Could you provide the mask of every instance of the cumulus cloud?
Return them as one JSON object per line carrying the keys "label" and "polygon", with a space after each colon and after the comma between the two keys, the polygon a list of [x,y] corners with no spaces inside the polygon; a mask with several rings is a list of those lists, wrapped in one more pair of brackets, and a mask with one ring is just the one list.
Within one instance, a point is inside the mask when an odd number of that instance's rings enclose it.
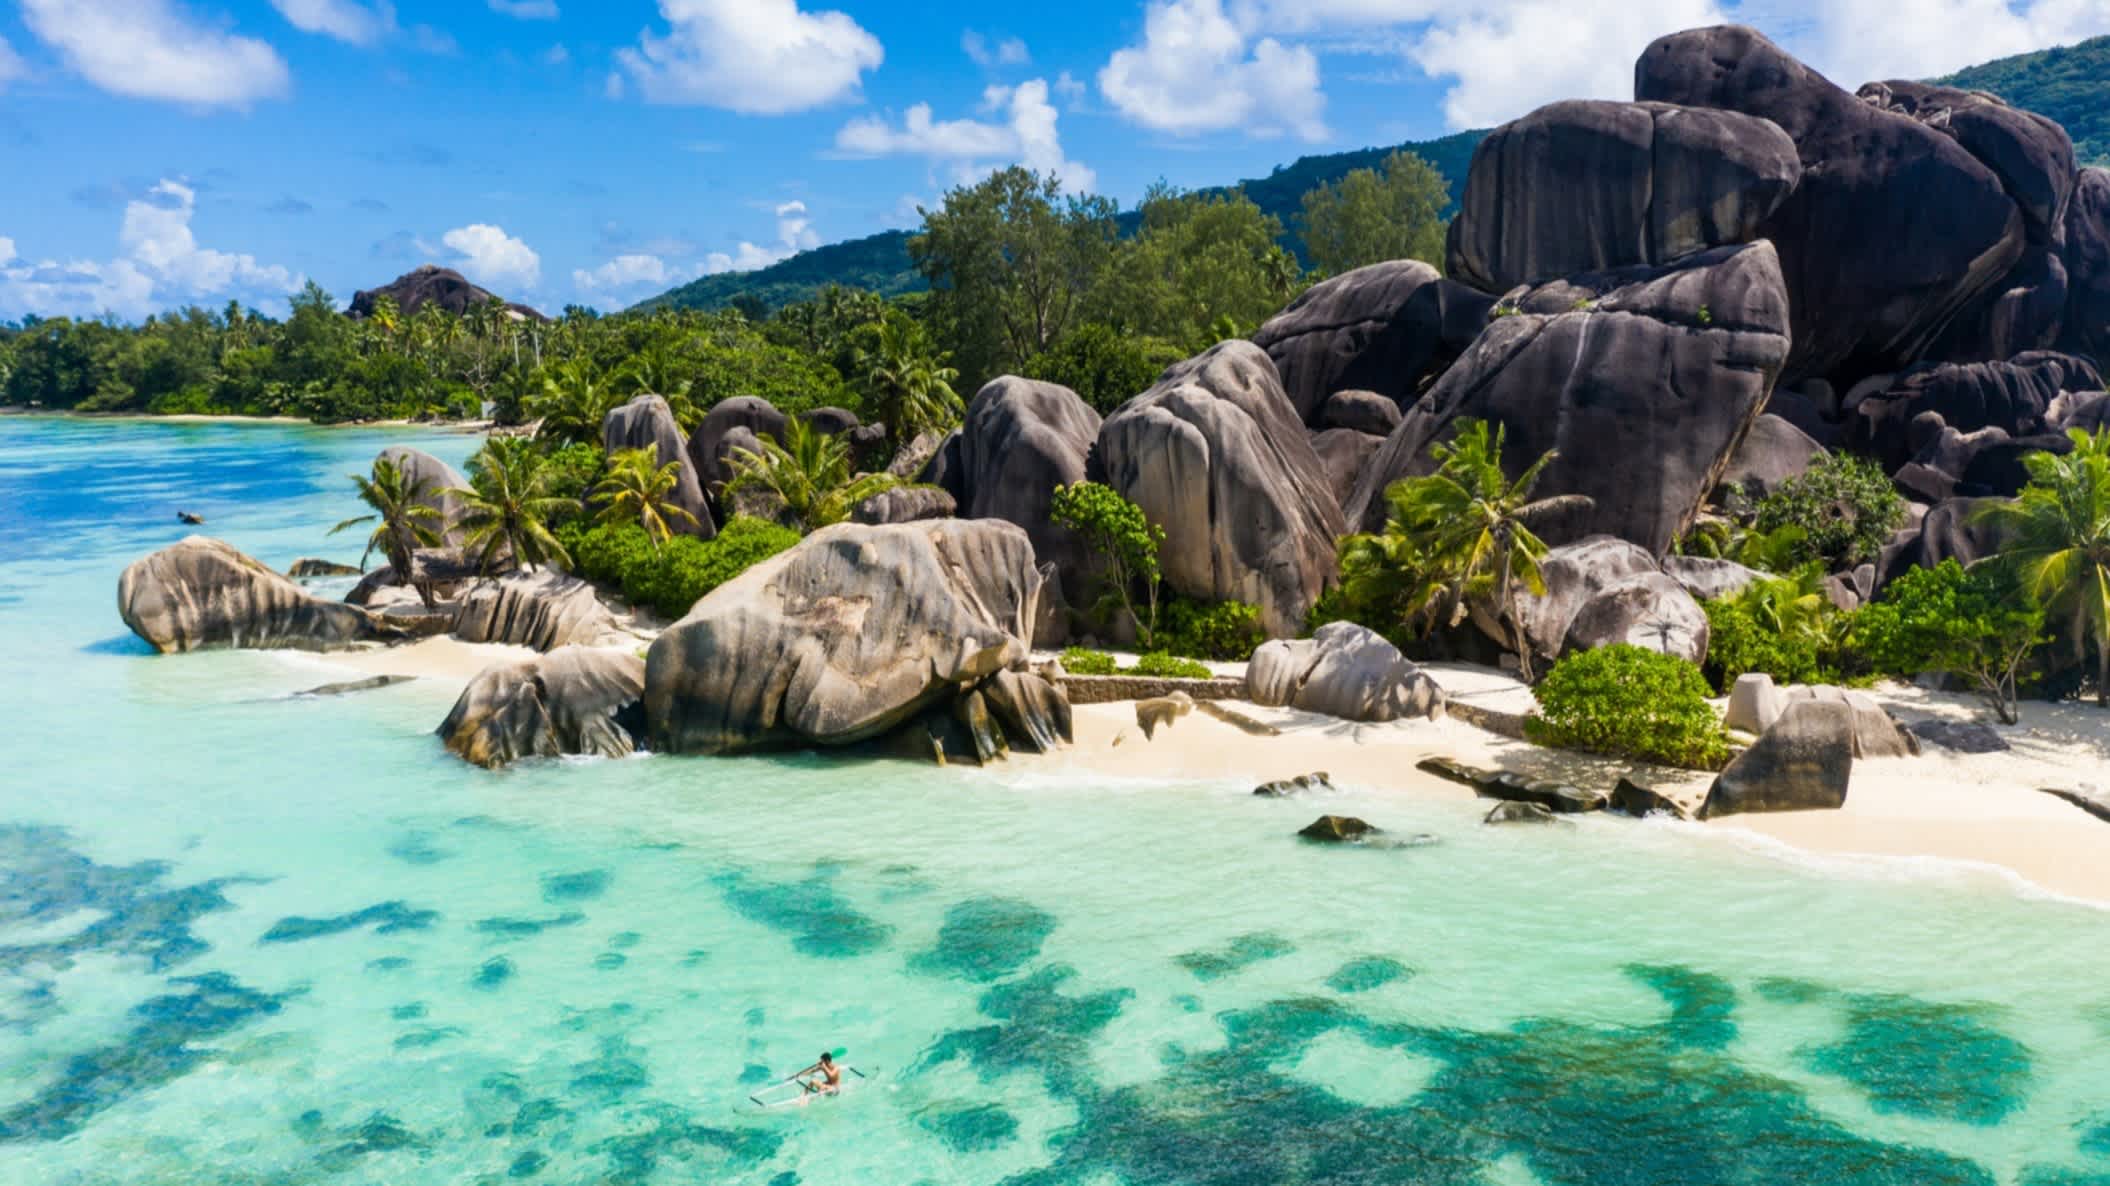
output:
{"label": "cumulus cloud", "polygon": [[1116,51],[1097,76],[1101,93],[1120,113],[1145,126],[1181,135],[1232,129],[1263,137],[1293,134],[1310,141],[1326,137],[1317,57],[1310,48],[1285,44],[1271,36],[1257,36],[1226,13],[1221,0],[1152,0],[1147,10],[1142,43]]}
{"label": "cumulus cloud", "polygon": [[119,232],[120,254],[109,261],[44,259],[36,262],[21,258],[13,239],[0,239],[0,317],[26,314],[90,316],[108,312],[138,318],[185,301],[232,296],[258,301],[286,296],[298,290],[304,279],[281,266],[261,264],[252,254],[226,252],[199,245],[191,225],[196,207],[196,191],[180,181],[163,179],[144,196],[127,203]]}
{"label": "cumulus cloud", "polygon": [[472,280],[487,288],[532,289],[540,282],[540,256],[522,240],[509,235],[497,225],[477,223],[447,231],[441,239],[442,246],[456,254],[451,263]]}
{"label": "cumulus cloud", "polygon": [[692,246],[678,239],[664,238],[640,243],[641,249],[621,252],[593,269],[575,269],[571,275],[576,289],[589,300],[627,305],[704,275],[759,270],[821,244],[805,203],[793,200],[769,206],[776,220],[777,241],[766,245],[742,240],[733,250],[707,253],[701,260],[683,263],[668,260],[668,254],[688,254]]}
{"label": "cumulus cloud", "polygon": [[[1867,80],[1932,77],[1988,60],[2080,40],[2110,31],[2110,3],[2098,0],[1831,0],[1825,3],[1793,4],[1802,13],[1783,13],[1780,21],[1760,20],[1760,28],[1799,26],[1791,36],[1778,37],[1839,84],[1852,88]],[[1767,0],[1745,0],[1746,22],[1769,14],[1778,5]]]}
{"label": "cumulus cloud", "polygon": [[517,19],[528,20],[557,20],[561,13],[556,0],[487,0],[488,6],[492,11]]}
{"label": "cumulus cloud", "polygon": [[[670,27],[663,36],[647,32],[636,47],[618,51],[617,61],[648,102],[716,107],[746,114],[778,114],[806,110],[857,95],[863,73],[877,68],[884,58],[881,43],[843,11],[802,11],[795,0],[659,0],[659,9]],[[620,93],[620,76],[611,75],[611,95]]]}
{"label": "cumulus cloud", "polygon": [[57,51],[68,67],[101,89],[124,96],[180,102],[197,106],[246,106],[257,100],[285,95],[290,87],[290,72],[276,51],[264,42],[200,23],[170,0],[21,0],[23,22],[36,37]]}
{"label": "cumulus cloud", "polygon": [[1016,37],[991,38],[978,31],[970,29],[962,33],[961,45],[963,52],[977,65],[985,69],[1026,64],[1031,59],[1025,42]]}
{"label": "cumulus cloud", "polygon": [[662,290],[676,283],[675,274],[660,256],[642,253],[619,255],[591,270],[577,269],[572,272],[574,284],[582,293],[599,294],[634,292],[647,288]]}
{"label": "cumulus cloud", "polygon": [[793,200],[773,207],[777,222],[778,238],[776,244],[766,246],[744,241],[731,253],[714,252],[707,255],[701,270],[703,274],[751,271],[772,265],[800,252],[820,245],[820,238],[813,228],[807,208],[803,202]]}
{"label": "cumulus cloud", "polygon": [[1564,0],[1513,0],[1509,3],[1481,5],[1474,14],[1438,22],[1409,51],[1410,58],[1432,77],[1456,79],[1443,100],[1446,120],[1454,128],[1483,127],[1513,119],[1543,104],[1566,98],[1632,98],[1634,62],[1650,42],[1668,31],[1719,23],[1727,17],[1712,0],[1622,0],[1617,4],[1585,8]]}
{"label": "cumulus cloud", "polygon": [[1067,158],[1060,142],[1057,110],[1050,101],[1050,87],[1044,79],[1032,79],[1015,87],[993,86],[984,91],[984,112],[1003,115],[1002,123],[973,119],[936,120],[929,103],[912,105],[898,126],[874,115],[853,119],[837,132],[836,150],[854,156],[911,155],[953,163],[960,180],[972,180],[998,164],[1021,163],[1035,171],[1056,176],[1073,192],[1088,192],[1097,182],[1092,169]]}
{"label": "cumulus cloud", "polygon": [[388,0],[380,0],[372,7],[350,0],[271,0],[272,5],[290,23],[304,32],[323,35],[355,45],[366,46],[374,44],[393,31],[395,24],[394,7]]}

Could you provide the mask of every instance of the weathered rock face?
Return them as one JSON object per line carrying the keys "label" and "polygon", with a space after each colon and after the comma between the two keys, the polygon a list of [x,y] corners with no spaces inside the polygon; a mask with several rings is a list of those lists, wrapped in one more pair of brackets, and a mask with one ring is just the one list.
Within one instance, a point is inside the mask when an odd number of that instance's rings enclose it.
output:
{"label": "weathered rock face", "polygon": [[194,535],[132,563],[121,576],[118,589],[119,612],[129,629],[164,654],[225,647],[268,649],[332,650],[393,633],[359,607],[314,598],[293,581],[221,541]]}
{"label": "weathered rock face", "polygon": [[1368,390],[1389,398],[1402,408],[1412,405],[1425,384],[1467,348],[1485,325],[1494,298],[1442,277],[1428,264],[1404,259],[1359,268],[1314,285],[1259,329],[1252,338],[1276,364],[1284,389],[1299,419],[1313,424],[1329,396],[1344,390]]}
{"label": "weathered rock face", "polygon": [[994,520],[948,520],[895,526],[835,525],[714,590],[657,640],[648,652],[645,699],[653,749],[674,753],[722,753],[798,744],[841,745],[878,736],[989,677],[1025,661],[1042,582],[1023,530]]}
{"label": "weathered rock face", "polygon": [[1445,701],[1441,688],[1381,635],[1354,623],[1336,622],[1320,628],[1309,640],[1267,642],[1255,651],[1247,670],[1248,699],[1264,706],[1286,706],[1352,721],[1375,722],[1443,716]]}
{"label": "weathered rock face", "polygon": [[1877,108],[1906,116],[1949,137],[1994,173],[2027,220],[2033,241],[2050,241],[2062,228],[2076,178],[2076,161],[2073,143],[2064,128],[2051,118],[2010,106],[1991,94],[1902,80],[1864,84],[1857,97]]}
{"label": "weathered rock face", "polygon": [[490,770],[527,758],[578,755],[621,757],[634,752],[642,723],[643,660],[626,651],[565,647],[530,661],[489,667],[470,682],[437,732],[449,750],[470,763]]}
{"label": "weathered rock face", "polygon": [[[1863,391],[1852,411],[1848,437],[1856,448],[1875,455],[1888,471],[1898,469],[1926,447],[1913,431],[1912,421],[1927,413],[1937,413],[1948,428],[1967,434],[1991,427],[2015,437],[2046,433],[2050,409],[2063,393],[2099,393],[2104,389],[2102,373],[2090,360],[2057,353],[2033,352],[2004,361],[1920,366],[1897,375],[1879,391]],[[1942,467],[1954,477],[1962,477],[1961,468]]]}
{"label": "weathered rock face", "polygon": [[1991,526],[1976,522],[1978,511],[1992,500],[1973,498],[1954,498],[1929,508],[1916,530],[1905,530],[1885,548],[1878,566],[1881,585],[1886,585],[1914,566],[1931,568],[1952,557],[1966,567],[1999,552],[1998,532]]}
{"label": "weathered rock face", "polygon": [[1355,817],[1325,815],[1299,831],[1298,837],[1312,842],[1332,844],[1357,843],[1383,834],[1383,830]]}
{"label": "weathered rock face", "polygon": [[1446,272],[1460,282],[1494,294],[1566,275],[1637,265],[1661,265],[1709,248],[1754,241],[1765,221],[1795,189],[1803,171],[1795,143],[1776,124],[1751,115],[1658,103],[1572,101],[1553,104],[1492,132],[1477,148],[1457,215],[1450,224]]}
{"label": "weathered rock face", "polygon": [[[726,461],[733,443],[738,443],[752,450],[759,447],[759,437],[781,438],[789,418],[767,401],[758,397],[744,396],[721,401],[706,414],[687,443],[687,454],[700,482],[715,498],[724,483],[732,477]],[[727,436],[737,429],[745,429],[754,438],[728,443]]]}
{"label": "weathered rock face", "polygon": [[1696,600],[1705,601],[1732,596],[1766,575],[1736,562],[1722,559],[1673,555],[1664,558],[1661,565],[1662,572],[1673,580]]}
{"label": "weathered rock face", "polygon": [[1653,556],[1640,547],[1608,536],[1598,536],[1550,550],[1539,564],[1547,593],[1541,597],[1522,590],[1517,597],[1517,615],[1536,654],[1547,660],[1616,643],[1626,643],[1700,663],[1705,659],[1709,638],[1707,619],[1694,597],[1661,569]]}
{"label": "weathered rock face", "polygon": [[1783,418],[1770,414],[1760,414],[1733,454],[1721,480],[1724,486],[1738,489],[1754,500],[1775,492],[1790,479],[1802,474],[1827,454],[1827,450],[1809,435]]}
{"label": "weathered rock face", "polygon": [[1350,430],[1383,437],[1398,427],[1403,415],[1398,403],[1376,392],[1351,390],[1337,392],[1327,398],[1320,411],[1318,426],[1321,430]]}
{"label": "weathered rock face", "polygon": [[1788,352],[1788,303],[1776,256],[1768,243],[1704,252],[1668,269],[1631,270],[1556,282],[1526,294],[1514,315],[1499,318],[1408,414],[1366,471],[1347,510],[1349,522],[1365,532],[1381,529],[1387,510],[1382,493],[1391,482],[1435,469],[1429,447],[1453,434],[1460,419],[1475,418],[1503,425],[1508,435],[1502,462],[1513,477],[1550,449],[1560,455],[1543,473],[1536,494],[1587,494],[1593,507],[1540,525],[1540,534],[1554,544],[1606,532],[1661,555],[1686,531],[1765,403]]}
{"label": "weathered rock face", "polygon": [[464,641],[520,645],[548,653],[567,646],[603,646],[626,639],[609,610],[600,602],[589,582],[547,568],[472,585],[460,598],[453,632]]}
{"label": "weathered rock face", "polygon": [[2061,348],[2110,362],[2110,170],[2090,168],[2080,171],[2067,213],[2063,262],[2068,279],[2068,302],[2061,340]]}
{"label": "weathered rock face", "polygon": [[1864,692],[1823,685],[1815,686],[1798,685],[1785,690],[1783,713],[1795,704],[1808,702],[1833,703],[1845,706],[1852,726],[1852,755],[1857,759],[1906,757],[1919,754],[1918,741],[1892,718],[1873,697]]}
{"label": "weathered rock face", "polygon": [[1776,686],[1771,676],[1764,673],[1748,673],[1738,677],[1731,690],[1725,714],[1726,727],[1756,735],[1762,734],[1776,722],[1785,709],[1788,701],[1784,692]]}
{"label": "weathered rock face", "polygon": [[1051,521],[1050,510],[1055,489],[1085,480],[1086,460],[1101,429],[1101,417],[1069,389],[1047,382],[1004,376],[985,384],[968,405],[954,456],[960,513],[970,519],[998,519],[1024,528],[1039,560],[1056,564],[1071,600],[1082,600],[1095,565],[1091,552],[1074,532]]}
{"label": "weathered rock face", "polygon": [[[371,316],[378,298],[385,296],[394,299],[403,315],[412,315],[427,304],[435,304],[457,317],[498,297],[474,284],[456,270],[428,264],[421,266],[374,290],[362,290],[355,293],[348,309],[350,316],[361,319]],[[513,314],[536,321],[548,321],[547,317],[526,305],[508,302],[506,307]]]}
{"label": "weathered rock face", "polygon": [[1386,437],[1344,428],[1334,428],[1311,436],[1311,444],[1324,469],[1330,490],[1343,502],[1352,497],[1365,469],[1385,443]]}
{"label": "weathered rock face", "polygon": [[893,524],[954,517],[958,510],[954,496],[943,488],[931,486],[899,487],[876,494],[859,503],[852,513],[852,521],[866,525]]}
{"label": "weathered rock face", "polygon": [[1636,99],[1742,112],[1770,120],[1795,140],[1804,169],[1800,184],[1758,230],[1778,248],[1793,307],[1793,352],[1788,377],[1847,375],[1847,379],[1917,361],[1955,315],[1969,306],[2016,263],[2026,242],[2025,218],[1997,175],[1948,134],[1861,100],[1820,76],[1750,27],[1722,26],[1673,34],[1651,44],[1636,66]]}
{"label": "weathered rock face", "polygon": [[417,501],[437,512],[439,519],[429,524],[439,536],[443,547],[458,548],[465,544],[465,534],[459,525],[465,507],[461,496],[449,492],[468,488],[469,481],[452,467],[429,454],[404,446],[393,446],[383,450],[376,460],[387,460],[398,469],[406,483],[413,486],[422,485],[423,494]]}
{"label": "weathered rock face", "polygon": [[1103,423],[1092,470],[1168,531],[1160,559],[1166,582],[1176,593],[1204,601],[1240,600],[1260,607],[1263,625],[1273,637],[1293,635],[1334,574],[1336,540],[1347,528],[1323,467],[1267,356],[1251,342],[1230,341],[1168,369],[1155,387],[1130,401]]}
{"label": "weathered rock face", "polygon": [[657,465],[678,464],[677,481],[670,501],[690,513],[695,520],[692,524],[675,519],[670,525],[678,532],[709,540],[716,535],[715,523],[696,468],[689,455],[678,423],[666,400],[657,394],[641,394],[605,415],[603,426],[604,449],[611,455],[622,450],[652,449]]}
{"label": "weathered rock face", "polygon": [[1842,702],[1811,700],[1791,704],[1751,748],[1735,758],[1716,780],[1698,814],[1702,820],[1743,813],[1838,809],[1846,800],[1853,760],[1853,726],[1851,710]]}

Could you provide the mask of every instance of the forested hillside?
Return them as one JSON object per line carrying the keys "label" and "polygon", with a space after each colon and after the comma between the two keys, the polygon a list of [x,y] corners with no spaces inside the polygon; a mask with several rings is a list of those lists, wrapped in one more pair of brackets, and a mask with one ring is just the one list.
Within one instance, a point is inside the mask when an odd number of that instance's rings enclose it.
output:
{"label": "forested hillside", "polygon": [[2079,160],[2084,164],[2110,165],[2110,35],[2077,44],[2003,59],[1970,68],[1938,81],[1946,85],[1990,92],[2016,106],[2050,117],[2063,125],[2073,139]]}

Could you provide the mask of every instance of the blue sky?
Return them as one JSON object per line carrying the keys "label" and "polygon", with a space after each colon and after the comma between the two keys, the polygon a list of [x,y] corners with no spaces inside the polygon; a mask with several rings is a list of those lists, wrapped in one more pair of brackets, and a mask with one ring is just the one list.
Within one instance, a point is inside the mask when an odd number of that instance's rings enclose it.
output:
{"label": "blue sky", "polygon": [[614,309],[702,273],[760,266],[800,248],[916,223],[915,207],[1000,165],[1021,161],[1128,204],[1156,179],[1192,187],[1260,174],[1301,154],[1425,138],[1502,121],[1563,96],[1627,97],[1633,58],[1654,35],[1731,18],[1757,25],[1849,87],[1872,77],[1923,77],[1989,58],[2110,32],[2110,0],[1086,0],[1011,6],[918,0],[0,0],[0,316],[113,313],[130,318],[173,306],[238,299],[274,311],[309,277],[343,299],[426,261],[456,266],[505,295],[552,309],[574,302]]}

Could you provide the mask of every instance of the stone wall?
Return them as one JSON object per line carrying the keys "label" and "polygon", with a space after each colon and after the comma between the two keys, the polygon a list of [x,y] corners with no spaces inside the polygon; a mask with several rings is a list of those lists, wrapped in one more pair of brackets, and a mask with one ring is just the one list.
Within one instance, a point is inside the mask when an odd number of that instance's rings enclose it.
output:
{"label": "stone wall", "polygon": [[1072,704],[1094,704],[1152,699],[1182,691],[1195,700],[1238,700],[1246,698],[1246,684],[1242,678],[1184,679],[1118,675],[1114,676],[1088,676],[1065,674],[1054,681],[1068,696]]}

